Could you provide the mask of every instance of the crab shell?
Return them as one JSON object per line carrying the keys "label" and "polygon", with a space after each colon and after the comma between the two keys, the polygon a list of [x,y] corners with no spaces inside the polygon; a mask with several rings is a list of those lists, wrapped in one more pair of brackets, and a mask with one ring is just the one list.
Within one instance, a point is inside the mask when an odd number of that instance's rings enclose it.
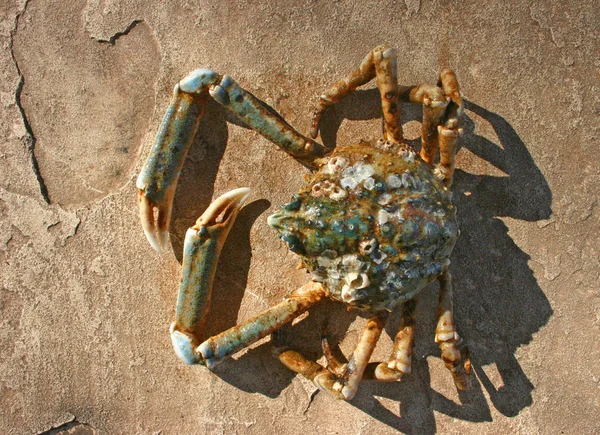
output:
{"label": "crab shell", "polygon": [[449,257],[459,234],[454,206],[451,201],[451,192],[436,178],[431,169],[408,145],[380,140],[375,143],[362,142],[355,145],[337,147],[322,163],[306,187],[293,196],[293,200],[268,219],[268,223],[279,232],[279,237],[286,242],[291,250],[301,256],[303,264],[311,272],[313,280],[324,284],[333,298],[357,309],[373,312],[393,309],[399,304],[411,299],[449,265]]}

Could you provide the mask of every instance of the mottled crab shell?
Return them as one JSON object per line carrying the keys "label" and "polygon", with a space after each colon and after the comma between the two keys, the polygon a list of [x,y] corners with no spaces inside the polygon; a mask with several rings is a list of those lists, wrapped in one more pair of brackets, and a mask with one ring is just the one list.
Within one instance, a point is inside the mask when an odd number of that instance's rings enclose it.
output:
{"label": "mottled crab shell", "polygon": [[369,311],[391,310],[399,304],[414,297],[428,283],[437,277],[449,263],[449,257],[459,233],[450,191],[434,176],[429,166],[407,145],[380,140],[374,144],[365,142],[355,145],[338,147],[321,165],[306,187],[293,196],[293,201],[285,205],[267,220],[292,251],[300,255],[313,280],[324,284],[333,298],[343,302],[354,308]]}

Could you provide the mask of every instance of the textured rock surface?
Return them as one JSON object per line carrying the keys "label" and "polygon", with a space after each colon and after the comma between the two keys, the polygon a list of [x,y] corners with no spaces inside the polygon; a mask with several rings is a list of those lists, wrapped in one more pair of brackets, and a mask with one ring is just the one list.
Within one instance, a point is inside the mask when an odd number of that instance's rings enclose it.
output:
{"label": "textured rock surface", "polygon": [[[430,433],[590,433],[599,431],[600,361],[599,227],[600,167],[597,161],[600,121],[599,9],[591,2],[521,2],[518,6],[470,1],[455,3],[406,0],[402,2],[267,2],[245,5],[235,2],[83,1],[7,0],[0,6],[0,93],[1,103],[0,238],[0,433],[38,433],[74,420],[99,433]],[[266,223],[266,217],[303,184],[303,169],[259,136],[227,121],[223,110],[211,103],[183,172],[175,204],[172,240],[174,252],[158,257],[145,241],[137,216],[134,179],[151,144],[175,82],[199,65],[231,74],[241,84],[273,106],[302,131],[308,125],[314,98],[323,88],[354,68],[371,48],[385,41],[399,49],[399,76],[404,84],[434,81],[441,67],[455,68],[469,104],[454,188],[462,234],[453,255],[457,321],[471,350],[477,379],[471,392],[458,395],[434,345],[436,285],[419,296],[417,341],[412,374],[399,384],[364,383],[353,403],[336,402],[279,365],[263,344],[220,366],[215,374],[179,363],[172,352],[166,328],[173,317],[183,234],[214,196],[238,186],[252,186],[254,201],[243,210],[223,252],[210,322],[215,333],[279,301],[283,294],[308,279]],[[376,138],[380,129],[379,98],[372,85],[345,100],[325,116],[322,139],[329,144]],[[319,333],[325,316],[330,317],[330,333],[349,353],[365,321],[329,302],[298,324],[292,344],[319,359]],[[419,109],[407,107],[403,112],[407,137],[417,138]],[[395,330],[391,321],[374,357],[386,358]]]}

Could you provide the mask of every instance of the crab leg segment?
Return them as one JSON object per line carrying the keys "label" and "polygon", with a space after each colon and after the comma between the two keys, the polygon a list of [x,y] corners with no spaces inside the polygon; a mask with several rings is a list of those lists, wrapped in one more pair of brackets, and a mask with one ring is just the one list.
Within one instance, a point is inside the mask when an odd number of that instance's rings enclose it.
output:
{"label": "crab leg segment", "polygon": [[316,169],[315,159],[324,156],[328,150],[322,145],[302,135],[292,128],[279,114],[248,92],[243,89],[229,76],[225,75],[219,84],[211,87],[210,94],[213,98],[242,120],[250,127],[281,148],[307,167],[312,169]]}
{"label": "crab leg segment", "polygon": [[449,106],[446,112],[444,123],[438,127],[439,133],[440,157],[440,162],[436,170],[438,177],[442,179],[448,188],[452,183],[455,164],[455,157],[457,149],[458,138],[462,133],[462,128],[460,128],[461,119],[464,112],[464,104],[460,92],[457,78],[454,72],[449,69],[445,69],[440,74],[439,86],[441,85],[445,94],[450,102]]}
{"label": "crab leg segment", "polygon": [[384,119],[384,131],[386,139],[398,142],[403,140],[398,101],[397,63],[396,50],[385,45],[377,47],[367,54],[358,69],[330,87],[321,95],[313,116],[311,128],[311,138],[317,138],[320,120],[326,108],[336,103],[345,96],[350,94],[358,87],[367,83],[377,76],[377,83],[381,96]]}
{"label": "crab leg segment", "polygon": [[380,92],[384,119],[384,139],[396,142],[402,142],[403,138],[402,127],[400,118],[399,97],[397,74],[397,59],[396,50],[392,48],[374,51],[374,59],[376,70],[377,84]]}
{"label": "crab leg segment", "polygon": [[324,91],[320,97],[314,112],[312,121],[310,134],[313,139],[317,137],[319,129],[319,125],[321,118],[327,107],[333,105],[352,92],[357,88],[367,83],[375,77],[375,65],[373,59],[374,51],[383,47],[378,47],[367,54],[361,63],[358,69],[351,73],[346,77],[340,80]]}
{"label": "crab leg segment", "polygon": [[439,345],[443,361],[452,374],[456,387],[461,390],[465,390],[470,388],[470,381],[471,365],[467,350],[463,358],[460,351],[457,346],[457,342],[459,338],[456,332],[453,315],[452,289],[450,272],[446,270],[438,279],[440,283],[440,289],[438,311],[438,321],[436,332],[435,340]]}
{"label": "crab leg segment", "polygon": [[384,381],[398,381],[402,376],[411,372],[411,359],[415,329],[415,324],[414,313],[416,305],[415,300],[409,300],[403,306],[402,321],[398,332],[395,338],[393,350],[388,362],[383,362],[379,364],[375,370],[375,378]]}
{"label": "crab leg segment", "polygon": [[176,320],[171,326],[171,336],[175,352],[186,364],[191,364],[201,362],[200,357],[195,350],[199,343],[203,333],[211,297],[213,281],[220,253],[229,232],[243,204],[251,191],[245,187],[228,192],[215,200],[197,221],[195,225],[187,230],[184,246],[182,277],[178,297],[176,311]]}
{"label": "crab leg segment", "polygon": [[422,147],[420,153],[422,159],[426,162],[432,165],[438,148],[438,126],[442,123],[448,102],[442,89],[438,86],[427,84],[422,84],[415,87],[405,89],[400,97],[403,100],[423,105],[423,120],[421,129],[422,135]]}
{"label": "crab leg segment", "polygon": [[205,341],[198,347],[197,351],[202,357],[207,367],[211,368],[223,359],[246,347],[282,327],[307,310],[328,294],[321,284],[314,282],[309,282],[292,293],[279,304],[248,320]]}
{"label": "crab leg segment", "polygon": [[[208,93],[191,94],[182,89],[181,84],[177,84],[174,89],[172,100],[166,112],[159,130],[153,147],[144,166],[139,175],[137,183],[140,212],[143,229],[148,240],[154,249],[159,252],[167,250],[168,234],[173,199],[182,166],[195,135],[208,97]],[[203,70],[205,82],[214,79],[214,74],[209,71]]]}
{"label": "crab leg segment", "polygon": [[372,353],[381,334],[387,318],[387,311],[375,315],[368,320],[367,325],[352,356],[346,365],[343,374],[339,375],[334,374],[317,363],[309,360],[298,352],[287,349],[279,350],[277,356],[284,365],[290,369],[303,375],[322,390],[332,393],[336,398],[344,400],[351,400],[355,395]]}

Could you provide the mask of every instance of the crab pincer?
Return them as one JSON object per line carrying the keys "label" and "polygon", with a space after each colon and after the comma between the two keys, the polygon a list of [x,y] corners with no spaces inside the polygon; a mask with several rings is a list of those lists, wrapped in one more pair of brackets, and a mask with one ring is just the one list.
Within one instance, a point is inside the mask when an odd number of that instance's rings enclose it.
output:
{"label": "crab pincer", "polygon": [[198,219],[195,224],[187,231],[184,244],[182,275],[176,309],[176,320],[171,326],[171,337],[175,352],[181,360],[188,364],[203,363],[203,358],[196,350],[202,338],[212,292],[212,286],[221,250],[240,210],[250,193],[250,188],[239,188],[228,192],[216,199]]}
{"label": "crab pincer", "polygon": [[164,116],[153,147],[136,182],[142,226],[145,234],[152,247],[159,252],[166,251],[168,247],[169,228],[173,199],[182,167],[190,147],[196,134],[200,120],[209,97],[208,87],[219,80],[218,75],[210,70],[195,70],[174,87],[172,100]]}

